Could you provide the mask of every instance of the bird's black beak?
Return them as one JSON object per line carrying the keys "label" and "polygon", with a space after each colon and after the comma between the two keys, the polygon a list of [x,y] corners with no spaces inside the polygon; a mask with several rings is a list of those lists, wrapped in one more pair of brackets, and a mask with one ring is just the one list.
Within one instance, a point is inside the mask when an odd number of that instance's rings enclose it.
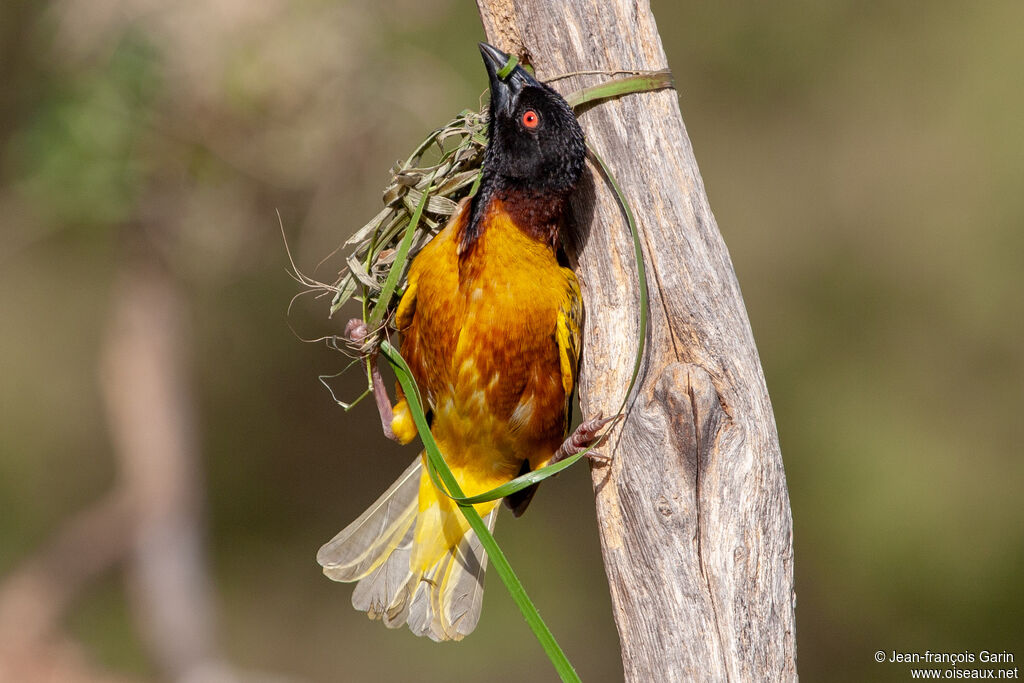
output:
{"label": "bird's black beak", "polygon": [[520,92],[527,86],[533,86],[540,87],[540,83],[523,68],[518,64],[507,73],[503,73],[509,61],[509,55],[486,43],[480,42],[479,47],[489,76],[491,99],[491,109],[492,117],[502,113],[510,115]]}

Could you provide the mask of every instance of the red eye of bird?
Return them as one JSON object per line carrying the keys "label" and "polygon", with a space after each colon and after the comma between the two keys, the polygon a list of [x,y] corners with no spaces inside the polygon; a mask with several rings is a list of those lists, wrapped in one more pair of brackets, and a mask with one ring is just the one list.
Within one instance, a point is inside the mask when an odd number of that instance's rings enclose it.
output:
{"label": "red eye of bird", "polygon": [[532,129],[537,127],[539,123],[539,117],[534,110],[527,110],[522,117],[522,122],[525,127]]}

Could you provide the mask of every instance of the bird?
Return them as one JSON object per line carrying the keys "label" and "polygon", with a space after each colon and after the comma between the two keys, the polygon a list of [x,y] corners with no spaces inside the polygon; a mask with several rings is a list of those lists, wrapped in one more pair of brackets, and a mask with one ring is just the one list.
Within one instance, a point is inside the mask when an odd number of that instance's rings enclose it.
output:
{"label": "bird", "polygon": [[[479,43],[490,86],[488,137],[478,192],[462,202],[448,223],[414,258],[395,317],[403,355],[425,399],[432,435],[466,496],[481,494],[526,473],[598,444],[598,432],[612,420],[599,416],[585,421],[567,438],[580,349],[583,304],[577,276],[558,258],[564,211],[584,172],[586,147],[583,132],[566,100],[518,64],[508,72],[509,55],[486,43]],[[437,641],[461,640],[479,624],[487,556],[457,505],[434,486],[421,453],[373,505],[320,549],[317,559],[329,579],[357,583],[352,596],[353,606],[394,629],[406,624],[413,633]],[[400,386],[393,408],[375,363],[373,384],[385,434],[404,445],[418,434]],[[523,513],[536,491],[536,484],[504,499],[516,518]],[[498,511],[498,500],[474,506],[492,531]],[[349,322],[345,332],[358,343],[366,336],[366,323],[358,319]]]}

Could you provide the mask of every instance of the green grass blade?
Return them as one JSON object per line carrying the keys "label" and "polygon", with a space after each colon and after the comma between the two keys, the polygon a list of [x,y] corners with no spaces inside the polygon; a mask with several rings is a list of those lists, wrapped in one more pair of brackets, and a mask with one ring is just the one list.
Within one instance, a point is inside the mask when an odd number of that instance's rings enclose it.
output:
{"label": "green grass blade", "polygon": [[477,504],[499,500],[530,486],[540,482],[568,468],[583,458],[592,446],[557,463],[543,467],[520,476],[502,485],[481,494],[467,497],[454,495],[439,481],[438,474],[428,462],[428,473],[436,486],[452,500],[460,504]]}
{"label": "green grass blade", "polygon": [[512,72],[520,61],[516,55],[512,54],[501,68],[496,75],[500,80],[505,80]]}
{"label": "green grass blade", "polygon": [[620,96],[627,94],[660,90],[675,87],[670,70],[666,69],[660,71],[646,72],[633,76],[613,78],[603,83],[574,92],[566,97],[566,101],[574,109],[582,105]]}
{"label": "green grass blade", "polygon": [[416,230],[430,195],[430,191],[434,176],[432,172],[428,180],[398,249],[394,261],[383,286],[376,305],[373,309],[367,321],[369,329],[373,330],[379,325],[387,311],[393,294],[400,278],[405,269],[405,265]]}
{"label": "green grass blade", "polygon": [[[580,683],[579,677],[535,607],[498,544],[475,508],[470,503],[458,503],[459,507],[487,553],[492,565],[499,575],[564,683]],[[429,461],[436,470],[446,489],[456,496],[464,497],[461,487],[448,467],[433,438],[423,410],[418,387],[407,364],[396,349],[388,341],[382,341],[380,349],[394,371],[404,393]]]}
{"label": "green grass blade", "polygon": [[634,215],[624,193],[614,177],[609,167],[593,148],[588,145],[588,152],[601,168],[603,173],[611,185],[625,214],[633,243],[635,262],[637,270],[640,300],[640,312],[638,338],[638,348],[633,367],[630,381],[617,414],[622,414],[626,408],[638,378],[643,359],[646,344],[649,319],[649,294],[646,270],[640,238]]}

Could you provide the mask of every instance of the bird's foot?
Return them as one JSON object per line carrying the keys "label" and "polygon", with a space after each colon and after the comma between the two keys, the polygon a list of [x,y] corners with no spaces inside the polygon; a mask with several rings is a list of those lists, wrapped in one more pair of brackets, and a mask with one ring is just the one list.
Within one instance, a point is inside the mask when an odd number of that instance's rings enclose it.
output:
{"label": "bird's foot", "polygon": [[365,354],[370,358],[372,388],[377,408],[380,416],[383,434],[389,439],[399,441],[392,428],[393,410],[379,367],[379,361],[376,348],[366,349],[366,341],[369,335],[369,328],[365,321],[360,318],[353,318],[348,321],[345,328],[345,336]]}
{"label": "bird's foot", "polygon": [[369,335],[369,329],[367,324],[362,318],[351,318],[346,325],[344,335],[350,341],[357,347],[362,350]]}
{"label": "bird's foot", "polygon": [[[618,415],[603,419],[601,412],[597,416],[580,424],[573,433],[564,441],[550,461],[551,464],[555,463],[577,454],[589,448],[595,447],[601,444],[607,436],[607,432],[598,434],[604,427],[618,420],[620,416]],[[586,455],[591,461],[605,465],[611,463],[611,456],[605,454],[595,450],[589,450]]]}

